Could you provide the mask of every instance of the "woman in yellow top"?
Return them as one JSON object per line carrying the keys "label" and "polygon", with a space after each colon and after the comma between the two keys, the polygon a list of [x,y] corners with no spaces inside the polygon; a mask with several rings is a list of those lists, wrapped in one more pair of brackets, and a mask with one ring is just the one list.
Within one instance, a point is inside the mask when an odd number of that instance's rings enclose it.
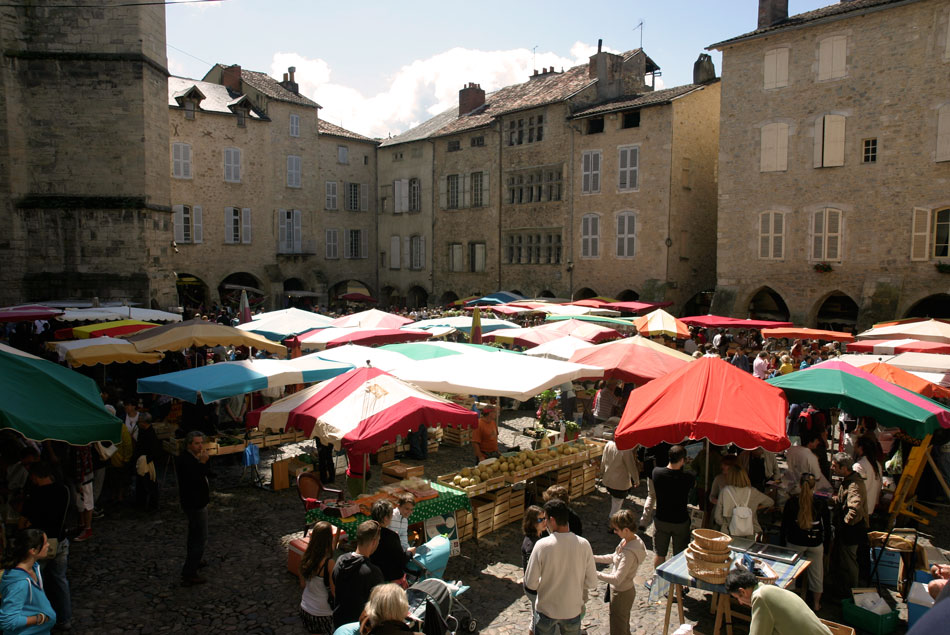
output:
{"label": "woman in yellow top", "polygon": [[785,354],[780,357],[781,365],[779,369],[779,374],[783,375],[794,371],[794,367],[790,356]]}

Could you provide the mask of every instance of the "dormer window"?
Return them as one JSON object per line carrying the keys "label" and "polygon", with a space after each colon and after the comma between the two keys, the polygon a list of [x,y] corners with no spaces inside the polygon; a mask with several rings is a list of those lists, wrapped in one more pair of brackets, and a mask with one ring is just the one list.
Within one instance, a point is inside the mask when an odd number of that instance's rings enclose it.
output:
{"label": "dormer window", "polygon": [[189,120],[195,120],[196,102],[192,100],[187,100],[184,102],[185,118]]}
{"label": "dormer window", "polygon": [[588,120],[587,130],[587,134],[596,134],[604,132],[604,117],[597,117]]}
{"label": "dormer window", "polygon": [[246,127],[246,117],[247,111],[242,109],[238,109],[235,111],[237,123],[237,127]]}

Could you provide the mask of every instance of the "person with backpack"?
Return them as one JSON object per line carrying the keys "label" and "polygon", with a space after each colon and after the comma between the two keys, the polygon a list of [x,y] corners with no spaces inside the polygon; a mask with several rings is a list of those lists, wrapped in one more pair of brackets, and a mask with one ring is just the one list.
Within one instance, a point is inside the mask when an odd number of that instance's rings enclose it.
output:
{"label": "person with backpack", "polygon": [[300,615],[304,626],[311,634],[330,635],[334,632],[333,609],[335,589],[331,575],[336,562],[332,559],[334,540],[331,524],[320,520],[311,530],[309,544],[301,560],[300,573],[301,580],[305,584],[300,603]]}
{"label": "person with backpack", "polygon": [[805,472],[800,479],[800,496],[790,498],[784,508],[781,532],[784,541],[789,548],[799,551],[811,563],[808,569],[808,584],[813,596],[812,606],[816,612],[820,610],[823,587],[824,559],[824,545],[830,542],[832,534],[829,508],[823,499],[814,496],[817,476]]}
{"label": "person with backpack", "polygon": [[727,485],[720,493],[714,512],[714,521],[720,525],[722,532],[734,537],[747,537],[752,538],[763,533],[757,517],[757,509],[771,507],[774,503],[773,499],[752,487],[748,475],[745,470],[738,466],[731,467],[727,479]]}
{"label": "person with backpack", "polygon": [[52,607],[44,591],[44,584],[39,562],[47,557],[50,545],[45,533],[39,529],[22,529],[15,537],[12,544],[12,566],[4,571],[0,586],[0,629],[5,635],[36,634],[50,633],[56,623],[56,613]]}

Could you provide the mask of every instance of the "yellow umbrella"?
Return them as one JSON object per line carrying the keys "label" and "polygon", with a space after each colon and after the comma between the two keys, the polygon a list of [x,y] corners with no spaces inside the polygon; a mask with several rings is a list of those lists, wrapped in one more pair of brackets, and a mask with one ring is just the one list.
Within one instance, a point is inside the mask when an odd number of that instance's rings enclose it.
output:
{"label": "yellow umbrella", "polygon": [[132,319],[124,319],[98,323],[75,327],[68,327],[55,332],[56,337],[62,339],[74,338],[79,339],[105,337],[116,337],[129,335],[156,327],[155,323]]}
{"label": "yellow umbrella", "polygon": [[157,363],[165,356],[159,352],[139,352],[134,345],[127,341],[122,339],[107,337],[100,338],[84,339],[62,342],[48,342],[47,347],[58,354],[60,361],[66,361],[73,367],[115,363]]}
{"label": "yellow umbrella", "polygon": [[650,313],[635,319],[633,323],[640,335],[648,336],[665,335],[669,336],[673,338],[685,339],[689,337],[688,327],[681,321],[662,309],[657,309]]}
{"label": "yellow umbrella", "polygon": [[284,356],[287,352],[287,348],[258,334],[215,323],[194,319],[193,320],[161,326],[127,337],[140,352],[157,351],[177,351],[196,346],[244,346],[264,350]]}

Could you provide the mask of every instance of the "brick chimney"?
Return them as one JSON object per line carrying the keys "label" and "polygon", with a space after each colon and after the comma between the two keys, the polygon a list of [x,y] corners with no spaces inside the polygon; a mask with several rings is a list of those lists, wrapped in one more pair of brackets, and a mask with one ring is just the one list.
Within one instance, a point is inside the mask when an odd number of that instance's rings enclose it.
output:
{"label": "brick chimney", "polygon": [[694,64],[693,71],[693,84],[704,84],[716,79],[716,73],[714,65],[710,55],[702,53]]}
{"label": "brick chimney", "polygon": [[481,88],[479,84],[469,83],[459,91],[459,116],[467,114],[484,105],[485,101],[485,91]]}
{"label": "brick chimney", "polygon": [[758,28],[761,29],[769,27],[788,19],[788,0],[759,0],[758,17]]}
{"label": "brick chimney", "polygon": [[295,74],[296,68],[292,66],[288,68],[288,72],[284,74],[283,80],[281,84],[284,88],[295,94],[299,94],[299,85],[295,81]]}
{"label": "brick chimney", "polygon": [[222,84],[233,92],[236,93],[242,93],[242,69],[240,65],[232,65],[232,66],[225,68],[222,73]]}

